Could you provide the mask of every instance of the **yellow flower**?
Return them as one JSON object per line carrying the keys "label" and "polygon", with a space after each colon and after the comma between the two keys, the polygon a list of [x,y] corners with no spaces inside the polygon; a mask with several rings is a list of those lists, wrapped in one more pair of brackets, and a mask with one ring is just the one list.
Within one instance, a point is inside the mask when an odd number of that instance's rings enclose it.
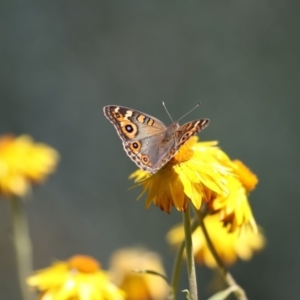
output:
{"label": "yellow flower", "polygon": [[34,143],[32,139],[29,136],[23,135],[17,138],[11,135],[5,135],[0,138],[0,194],[7,196],[15,195],[16,196],[24,196],[30,188],[30,183],[39,183],[45,180],[49,173],[53,172],[58,162],[59,156],[56,150],[44,144],[38,143]]}
{"label": "yellow flower", "polygon": [[213,201],[208,204],[213,212],[219,212],[219,219],[230,226],[227,227],[229,231],[234,231],[240,228],[245,225],[249,225],[255,233],[257,230],[257,226],[254,218],[252,212],[251,208],[248,201],[248,195],[247,191],[253,190],[258,181],[256,175],[251,172],[242,162],[236,160],[232,162],[233,169],[236,175],[232,176],[227,176],[226,184],[229,194],[221,193],[216,196]]}
{"label": "yellow flower", "polygon": [[234,172],[238,177],[242,184],[246,190],[248,192],[253,191],[256,186],[258,182],[258,180],[257,176],[253,173],[252,174],[251,170],[240,161],[238,160],[234,160],[233,163]]}
{"label": "yellow flower", "polygon": [[231,163],[227,155],[216,146],[216,142],[197,143],[197,137],[192,137],[186,144],[182,146],[170,162],[168,162],[165,166],[152,176],[147,172],[139,170],[131,174],[130,178],[134,178],[137,183],[143,186],[143,193],[149,192],[146,202],[146,208],[149,208],[152,202],[163,210],[169,213],[173,205],[180,211],[185,211],[190,198],[196,209],[200,208],[203,201],[207,202],[211,200],[213,194],[228,193],[226,186],[226,176],[230,173],[231,167]]}
{"label": "yellow flower", "polygon": [[[228,232],[228,230],[219,219],[219,217],[216,213],[215,215],[209,215],[205,217],[204,222],[211,240],[214,246],[214,247],[222,261],[227,264],[232,264],[236,261],[238,257],[243,260],[250,260],[254,252],[262,249],[265,244],[265,239],[260,229],[257,233],[256,233],[251,230],[245,230],[232,232]],[[198,227],[194,232],[192,236],[194,256],[196,261],[204,264],[211,268],[216,268],[216,262],[211,254],[201,228]],[[172,245],[179,245],[184,239],[184,231],[182,226],[177,226],[170,231],[167,236],[168,242]]]}
{"label": "yellow flower", "polygon": [[133,271],[140,271],[151,270],[163,275],[165,274],[161,261],[158,255],[152,252],[137,248],[130,248],[128,249],[123,249],[115,252],[112,257],[110,270],[113,281],[123,290],[126,292],[126,300],[162,300],[167,298],[169,291],[168,285],[161,277],[150,274],[141,274]]}
{"label": "yellow flower", "polygon": [[124,292],[119,289],[112,283],[110,281],[107,273],[101,270],[99,262],[91,257],[82,255],[77,255],[65,262],[56,262],[50,267],[36,272],[36,274],[28,278],[27,281],[28,285],[37,289],[40,291],[39,299],[42,300],[124,300]]}
{"label": "yellow flower", "polygon": [[129,176],[134,179],[136,183],[143,186],[143,191],[141,195],[148,193],[146,201],[146,209],[153,203],[158,206],[164,211],[169,213],[173,205],[180,211],[185,211],[189,198],[196,209],[200,208],[203,202],[206,203],[211,213],[219,213],[219,217],[230,231],[240,229],[244,226],[250,225],[255,232],[257,228],[248,200],[248,193],[253,190],[258,182],[256,175],[251,172],[241,161],[237,160],[232,161],[221,149],[216,146],[217,142],[197,142],[197,137],[192,137],[186,144],[182,146],[172,160],[156,173],[152,175],[144,171],[138,170]]}

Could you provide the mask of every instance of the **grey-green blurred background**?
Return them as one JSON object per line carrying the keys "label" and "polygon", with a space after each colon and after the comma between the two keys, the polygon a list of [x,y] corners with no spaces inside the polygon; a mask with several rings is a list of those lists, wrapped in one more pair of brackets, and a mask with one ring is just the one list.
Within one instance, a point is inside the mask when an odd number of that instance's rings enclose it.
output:
{"label": "grey-green blurred background", "polygon": [[[128,190],[132,183],[126,177],[137,168],[124,153],[114,127],[103,117],[102,106],[109,104],[117,104],[141,110],[169,123],[169,119],[161,104],[164,100],[175,120],[201,100],[202,105],[188,116],[185,121],[202,117],[211,118],[211,124],[201,135],[202,140],[217,140],[230,157],[242,159],[260,178],[259,185],[250,198],[256,220],[264,228],[268,241],[267,248],[248,263],[240,262],[231,269],[238,282],[245,288],[250,299],[295,299],[299,297],[300,244],[299,239],[299,124],[300,73],[299,1],[279,0],[223,1],[90,1],[6,2],[0,4],[1,62],[0,133],[31,134],[35,140],[47,143],[57,149],[62,155],[58,170],[43,186],[34,189],[34,200],[27,204],[34,251],[34,268],[46,267],[55,259],[65,259],[76,253],[90,254],[98,258],[106,268],[110,255],[116,248],[139,244],[161,253],[169,276],[174,254],[165,242],[165,234],[170,227],[181,220],[181,214],[173,210],[170,216],[153,206],[146,212],[143,200],[135,202],[140,189]],[[0,212],[0,299],[19,300],[13,249],[11,243],[8,204],[2,200]],[[208,288],[212,275],[210,270],[198,268],[199,291],[202,300],[211,294]],[[187,283],[183,281],[180,288],[187,288]]]}

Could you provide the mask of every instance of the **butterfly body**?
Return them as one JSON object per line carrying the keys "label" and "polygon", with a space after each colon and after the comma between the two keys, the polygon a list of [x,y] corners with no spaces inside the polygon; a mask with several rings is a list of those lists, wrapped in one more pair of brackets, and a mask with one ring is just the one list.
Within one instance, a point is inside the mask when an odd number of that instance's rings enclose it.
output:
{"label": "butterfly body", "polygon": [[159,120],[149,115],[136,110],[120,106],[112,105],[104,106],[104,114],[107,118],[114,126],[123,143],[123,147],[128,156],[142,169],[151,173],[155,173],[167,163],[176,153],[181,145],[182,145],[193,135],[205,128],[209,123],[209,119],[202,119],[189,122],[181,126],[175,122],[167,127]]}

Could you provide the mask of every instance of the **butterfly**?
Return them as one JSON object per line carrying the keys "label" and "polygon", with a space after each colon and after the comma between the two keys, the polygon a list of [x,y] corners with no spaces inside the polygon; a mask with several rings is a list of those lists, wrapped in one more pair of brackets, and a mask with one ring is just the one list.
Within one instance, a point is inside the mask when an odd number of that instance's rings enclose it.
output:
{"label": "butterfly", "polygon": [[192,136],[204,129],[209,123],[209,119],[201,119],[192,121],[180,126],[178,122],[174,122],[167,127],[159,120],[149,115],[139,111],[122,106],[112,105],[108,105],[103,108],[106,117],[114,126],[123,143],[123,147],[128,156],[135,162],[138,167],[153,174],[162,168],[167,162],[171,160],[181,146]]}

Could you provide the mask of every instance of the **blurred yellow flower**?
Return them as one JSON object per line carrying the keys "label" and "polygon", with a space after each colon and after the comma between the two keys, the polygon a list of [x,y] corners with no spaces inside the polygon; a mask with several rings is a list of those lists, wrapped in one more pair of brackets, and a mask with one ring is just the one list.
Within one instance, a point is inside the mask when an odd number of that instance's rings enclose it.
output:
{"label": "blurred yellow flower", "polygon": [[[265,239],[261,230],[254,232],[251,230],[244,230],[232,232],[228,232],[228,230],[219,219],[218,213],[213,215],[209,215],[204,218],[204,222],[211,240],[215,249],[223,263],[234,264],[238,257],[243,260],[250,260],[255,251],[261,250],[265,244]],[[211,254],[205,238],[203,234],[202,229],[198,227],[194,232],[192,236],[194,256],[196,261],[204,264],[211,268],[217,267],[215,260]],[[183,227],[179,225],[174,228],[168,233],[167,238],[168,242],[172,245],[179,245],[184,239],[184,231]]]}
{"label": "blurred yellow flower", "polygon": [[233,162],[233,166],[234,172],[238,177],[244,187],[247,192],[251,192],[256,186],[258,182],[258,179],[256,175],[246,166],[240,161],[238,160],[234,160]]}
{"label": "blurred yellow flower", "polygon": [[48,175],[53,172],[57,164],[59,157],[58,152],[52,148],[42,143],[35,143],[32,138],[26,135],[15,137],[12,135],[5,135],[0,138],[0,195],[9,196],[13,195],[18,196],[24,196],[30,188],[30,183],[39,183],[45,180]]}
{"label": "blurred yellow flower", "polygon": [[241,161],[236,160],[232,162],[233,169],[235,175],[227,176],[226,184],[229,194],[222,193],[215,196],[214,200],[209,203],[209,206],[212,212],[219,212],[219,219],[223,221],[225,225],[228,224],[229,226],[227,227],[229,231],[234,231],[243,227],[244,226],[250,226],[255,233],[257,230],[257,226],[254,218],[252,212],[250,205],[248,201],[248,193],[246,192],[253,190],[258,182],[256,175],[251,172]]}
{"label": "blurred yellow flower", "polygon": [[91,257],[82,255],[77,255],[64,262],[56,262],[50,267],[36,272],[36,274],[28,278],[27,281],[28,285],[39,290],[39,299],[42,300],[123,300],[125,293],[110,282],[108,274],[102,270],[98,261]]}
{"label": "blurred yellow flower", "polygon": [[226,154],[217,147],[215,142],[203,142],[197,143],[197,137],[191,137],[186,144],[182,146],[170,162],[167,163],[163,168],[153,175],[151,175],[146,171],[138,170],[129,176],[139,184],[143,186],[143,194],[148,192],[146,203],[148,209],[152,202],[164,211],[169,213],[173,205],[180,211],[185,211],[190,198],[196,209],[200,208],[203,201],[207,202],[211,200],[212,194],[228,193],[226,186],[226,177],[231,171],[230,161]]}
{"label": "blurred yellow flower", "polygon": [[165,274],[160,257],[155,253],[138,248],[129,248],[127,249],[123,249],[115,252],[112,257],[110,271],[113,282],[126,292],[126,300],[163,300],[168,298],[169,288],[166,282],[161,277],[150,274],[141,274],[134,271],[140,271],[151,270],[163,275]]}

